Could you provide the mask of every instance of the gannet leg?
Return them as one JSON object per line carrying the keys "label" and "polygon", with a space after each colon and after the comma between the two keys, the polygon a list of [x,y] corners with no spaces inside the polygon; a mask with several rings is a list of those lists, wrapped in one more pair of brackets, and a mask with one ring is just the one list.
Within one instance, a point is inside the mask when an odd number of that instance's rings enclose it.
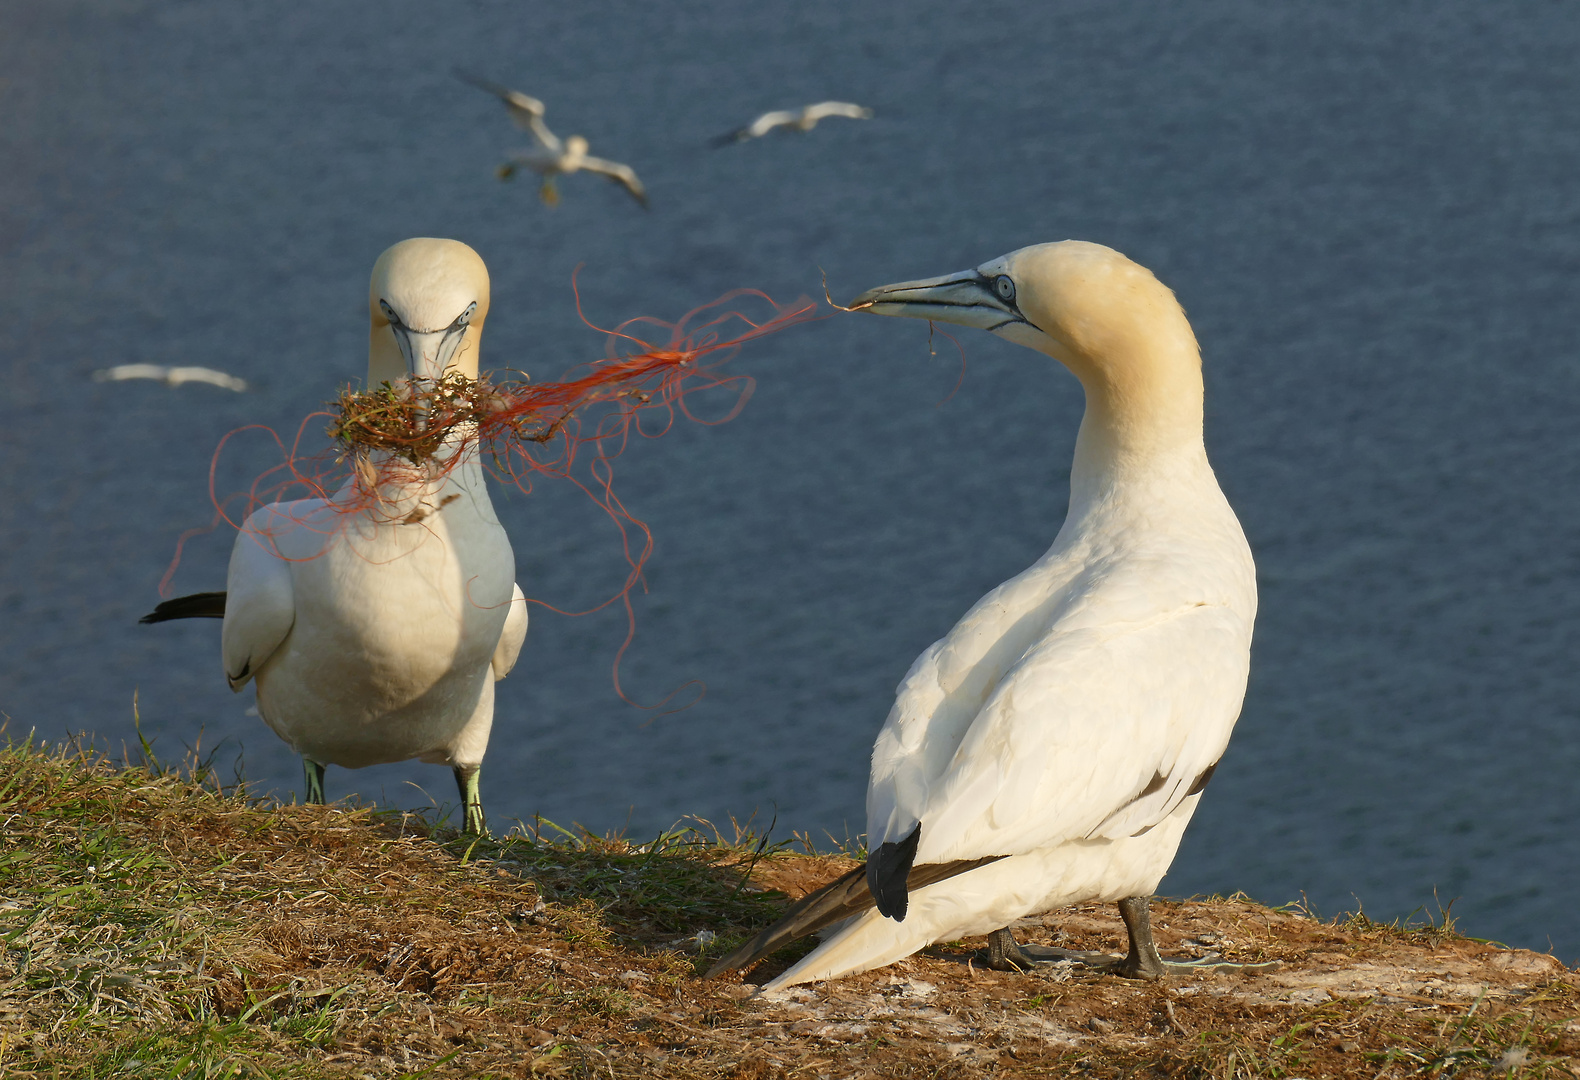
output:
{"label": "gannet leg", "polygon": [[486,835],[486,824],[480,798],[479,781],[480,766],[455,766],[453,770],[464,809],[463,834],[474,835]]}
{"label": "gannet leg", "polygon": [[1127,930],[1129,945],[1128,955],[1122,958],[1104,953],[1068,950],[1038,946],[1020,946],[1008,926],[990,934],[984,960],[988,967],[1002,971],[1025,971],[1037,964],[1072,960],[1092,969],[1141,980],[1158,980],[1174,971],[1183,971],[1197,968],[1229,966],[1214,954],[1195,962],[1164,961],[1159,954],[1151,931],[1149,901],[1144,895],[1120,900],[1118,905]]}
{"label": "gannet leg", "polygon": [[988,935],[988,947],[986,951],[986,963],[989,968],[1000,971],[1024,971],[1029,969],[1035,962],[1022,948],[1015,939],[1009,927],[1004,927]]}
{"label": "gannet leg", "polygon": [[512,162],[505,162],[496,167],[495,172],[497,178],[502,181],[506,181],[512,179],[517,169],[517,165]]}
{"label": "gannet leg", "polygon": [[1038,964],[1072,961],[1094,968],[1108,969],[1122,963],[1121,959],[1106,953],[1065,949],[1035,945],[1019,945],[1009,928],[1005,927],[988,935],[988,949],[977,954],[989,968],[1002,971],[1026,971]]}
{"label": "gannet leg", "polygon": [[1124,898],[1117,903],[1126,926],[1130,950],[1123,961],[1114,968],[1114,972],[1128,978],[1148,980],[1158,980],[1168,973],[1154,942],[1150,924],[1149,902],[1146,896]]}
{"label": "gannet leg", "polygon": [[540,187],[540,198],[546,205],[555,206],[559,201],[559,196],[556,185],[552,179],[546,179]]}
{"label": "gannet leg", "polygon": [[1129,953],[1125,958],[1092,959],[1078,958],[1089,967],[1134,979],[1156,980],[1168,975],[1177,975],[1206,970],[1253,970],[1279,967],[1279,961],[1249,962],[1228,961],[1215,952],[1191,959],[1163,958],[1157,950],[1150,926],[1149,897],[1139,896],[1119,900],[1120,913],[1126,925],[1129,942]]}
{"label": "gannet leg", "polygon": [[310,804],[323,804],[327,802],[324,789],[325,766],[304,756],[303,760],[306,792],[305,801]]}

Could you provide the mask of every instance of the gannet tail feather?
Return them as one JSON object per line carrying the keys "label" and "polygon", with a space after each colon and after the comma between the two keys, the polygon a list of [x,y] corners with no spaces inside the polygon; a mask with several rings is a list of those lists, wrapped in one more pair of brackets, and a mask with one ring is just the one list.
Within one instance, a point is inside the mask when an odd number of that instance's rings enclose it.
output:
{"label": "gannet tail feather", "polygon": [[[876,906],[869,884],[869,866],[865,863],[797,902],[778,921],[718,961],[706,974],[711,979],[727,971],[747,967],[787,944]],[[1005,857],[996,855],[978,859],[910,867],[904,886],[905,891],[913,891],[948,879]],[[914,856],[914,835],[904,843],[911,843]]]}
{"label": "gannet tail feather", "polygon": [[159,603],[153,611],[138,620],[141,625],[188,618],[223,618],[226,610],[227,591],[199,593],[173,599]]}
{"label": "gannet tail feather", "polygon": [[805,897],[790,907],[782,918],[718,961],[707,973],[706,978],[713,978],[727,971],[747,967],[786,944],[812,933],[843,918],[872,906],[872,898],[866,884],[866,865],[864,864]]}

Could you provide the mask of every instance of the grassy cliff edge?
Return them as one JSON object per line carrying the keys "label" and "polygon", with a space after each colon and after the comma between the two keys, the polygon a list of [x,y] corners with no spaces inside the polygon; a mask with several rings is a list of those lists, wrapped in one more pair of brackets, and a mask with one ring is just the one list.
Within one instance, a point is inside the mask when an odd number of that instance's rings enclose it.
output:
{"label": "grassy cliff edge", "polygon": [[[877,972],[766,997],[752,988],[794,958],[788,950],[736,981],[701,982],[708,959],[768,922],[785,903],[851,866],[850,859],[693,827],[643,843],[544,828],[493,839],[467,839],[425,817],[366,808],[281,806],[218,787],[207,770],[115,763],[89,751],[11,742],[0,755],[0,1075],[8,1077],[347,1077],[426,1076],[703,1077],[1250,1076],[1580,1076],[1580,976],[1551,957],[1458,936],[1449,921],[1383,926],[1356,914],[1330,922],[1238,897],[1155,903],[1154,920],[1164,951],[1216,950],[1231,959],[1281,961],[1272,971],[1205,973],[1145,986],[1063,965],[1016,977],[985,970],[971,958],[977,942],[949,943]],[[1092,905],[1024,922],[1030,940],[1113,950],[1124,940],[1116,912]]]}

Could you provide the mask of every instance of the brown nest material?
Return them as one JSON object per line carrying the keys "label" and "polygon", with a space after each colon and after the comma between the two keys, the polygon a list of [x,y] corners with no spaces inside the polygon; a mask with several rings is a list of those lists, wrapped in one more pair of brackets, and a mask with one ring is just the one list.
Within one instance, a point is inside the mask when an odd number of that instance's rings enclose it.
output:
{"label": "brown nest material", "polygon": [[[361,392],[347,387],[331,405],[334,419],[327,432],[346,451],[384,450],[418,465],[432,458],[458,428],[480,429],[488,421],[511,410],[516,403],[512,393],[485,378],[474,380],[460,373],[451,373],[438,380],[398,379]],[[532,428],[532,423],[524,418],[512,426]],[[536,437],[530,430],[519,433],[527,438]]]}

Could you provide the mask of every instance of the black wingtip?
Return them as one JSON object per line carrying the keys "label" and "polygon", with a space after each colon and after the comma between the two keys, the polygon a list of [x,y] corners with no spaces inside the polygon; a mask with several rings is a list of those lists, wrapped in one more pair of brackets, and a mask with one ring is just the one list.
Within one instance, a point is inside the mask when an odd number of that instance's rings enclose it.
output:
{"label": "black wingtip", "polygon": [[739,131],[735,131],[712,137],[709,140],[709,146],[714,149],[718,149],[735,143],[741,140],[741,135]]}
{"label": "black wingtip", "polygon": [[189,618],[224,618],[227,593],[222,591],[193,594],[162,602],[153,611],[138,620],[139,624],[151,624]]}
{"label": "black wingtip", "polygon": [[715,963],[704,977],[711,979],[732,969],[747,967],[786,944],[819,930],[841,919],[870,907],[871,898],[866,888],[865,867],[856,867],[827,885],[809,894],[791,906],[779,920]]}
{"label": "black wingtip", "polygon": [[497,94],[502,89],[498,84],[458,67],[452,67],[451,72],[454,77],[468,84],[491,93]]}
{"label": "black wingtip", "polygon": [[884,843],[869,855],[867,866],[868,885],[880,914],[903,923],[908,909],[908,879],[918,846],[921,826],[919,825],[902,841]]}

